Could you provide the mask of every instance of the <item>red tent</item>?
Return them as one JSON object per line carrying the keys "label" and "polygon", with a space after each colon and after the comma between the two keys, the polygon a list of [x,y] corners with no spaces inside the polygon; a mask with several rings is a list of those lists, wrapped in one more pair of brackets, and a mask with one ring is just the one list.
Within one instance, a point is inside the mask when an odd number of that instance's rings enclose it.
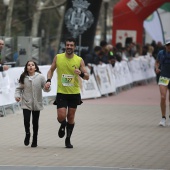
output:
{"label": "red tent", "polygon": [[121,1],[117,3],[114,7],[113,14],[113,25],[112,38],[112,42],[114,45],[119,42],[122,42],[124,46],[125,41],[131,41],[136,42],[142,44],[143,42],[143,21],[152,13],[158,8],[166,2],[170,2],[170,0],[121,0]]}

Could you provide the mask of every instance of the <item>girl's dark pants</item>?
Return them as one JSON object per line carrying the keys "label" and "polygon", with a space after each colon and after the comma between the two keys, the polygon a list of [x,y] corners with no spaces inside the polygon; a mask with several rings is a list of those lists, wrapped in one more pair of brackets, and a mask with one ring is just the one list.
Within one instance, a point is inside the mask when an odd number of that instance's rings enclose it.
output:
{"label": "girl's dark pants", "polygon": [[32,113],[32,117],[33,133],[33,138],[37,138],[39,125],[39,119],[40,111],[32,111],[27,109],[23,109],[23,113],[24,121],[25,130],[26,134],[30,133],[30,125],[31,111]]}

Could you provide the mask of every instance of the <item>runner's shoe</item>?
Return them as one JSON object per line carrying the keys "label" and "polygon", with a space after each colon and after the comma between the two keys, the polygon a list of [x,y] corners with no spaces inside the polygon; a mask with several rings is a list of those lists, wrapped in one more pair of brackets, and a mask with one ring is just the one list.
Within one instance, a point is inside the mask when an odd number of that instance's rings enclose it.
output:
{"label": "runner's shoe", "polygon": [[164,118],[162,118],[159,124],[161,126],[165,127],[166,119]]}
{"label": "runner's shoe", "polygon": [[65,134],[65,126],[63,126],[61,125],[58,132],[58,136],[61,138],[63,138]]}

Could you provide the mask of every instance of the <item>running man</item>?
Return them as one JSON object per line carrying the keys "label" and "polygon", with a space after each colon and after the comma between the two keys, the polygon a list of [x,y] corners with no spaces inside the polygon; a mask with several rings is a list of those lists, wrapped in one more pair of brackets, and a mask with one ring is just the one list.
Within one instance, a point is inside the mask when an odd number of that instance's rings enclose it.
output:
{"label": "running man", "polygon": [[65,53],[57,54],[54,59],[50,68],[47,74],[47,85],[50,86],[51,84],[51,79],[53,75],[53,73],[56,68],[57,72],[57,83],[58,83],[56,99],[54,103],[55,104],[57,105],[57,119],[60,124],[61,124],[58,132],[58,136],[62,139],[65,135],[65,128],[66,130],[66,135],[65,144],[66,148],[73,148],[73,145],[72,145],[70,140],[73,130],[75,124],[75,120],[74,120],[77,107],[78,104],[79,106],[82,102],[81,99],[79,83],[79,76],[85,80],[89,80],[89,75],[87,72],[83,59],[75,54],[74,55],[74,51],[76,47],[76,42],[74,38],[68,38],[65,43]]}
{"label": "running man", "polygon": [[[169,108],[170,106],[170,89],[167,87],[170,86],[170,38],[166,40],[165,46],[165,50],[163,50],[159,51],[156,62],[155,66],[155,70],[158,75],[160,72],[160,75],[158,83],[160,91],[160,99],[161,97],[160,105],[162,114],[162,118],[159,124],[161,126],[165,126],[166,124],[166,95],[169,90]],[[160,65],[161,69],[159,67]],[[170,126],[170,121],[169,124]]]}

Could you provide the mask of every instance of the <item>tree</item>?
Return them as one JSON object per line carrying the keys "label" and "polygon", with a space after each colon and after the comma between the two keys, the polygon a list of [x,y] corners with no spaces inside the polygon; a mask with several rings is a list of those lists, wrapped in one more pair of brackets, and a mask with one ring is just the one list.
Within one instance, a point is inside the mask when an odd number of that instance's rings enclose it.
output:
{"label": "tree", "polygon": [[8,7],[6,21],[5,32],[5,36],[9,36],[10,38],[11,34],[11,26],[12,16],[13,10],[14,0],[10,0],[9,2],[9,6]]}
{"label": "tree", "polygon": [[[38,32],[38,28],[42,12],[42,11],[47,10],[56,9],[56,11],[58,7],[62,6],[65,2],[64,0],[62,3],[58,3],[59,1],[50,0],[46,0],[43,4],[42,0],[38,0],[37,2],[36,9],[33,16],[32,27],[31,36],[36,37]],[[53,6],[49,6],[52,2]],[[58,10],[57,13],[58,14],[59,14]]]}

